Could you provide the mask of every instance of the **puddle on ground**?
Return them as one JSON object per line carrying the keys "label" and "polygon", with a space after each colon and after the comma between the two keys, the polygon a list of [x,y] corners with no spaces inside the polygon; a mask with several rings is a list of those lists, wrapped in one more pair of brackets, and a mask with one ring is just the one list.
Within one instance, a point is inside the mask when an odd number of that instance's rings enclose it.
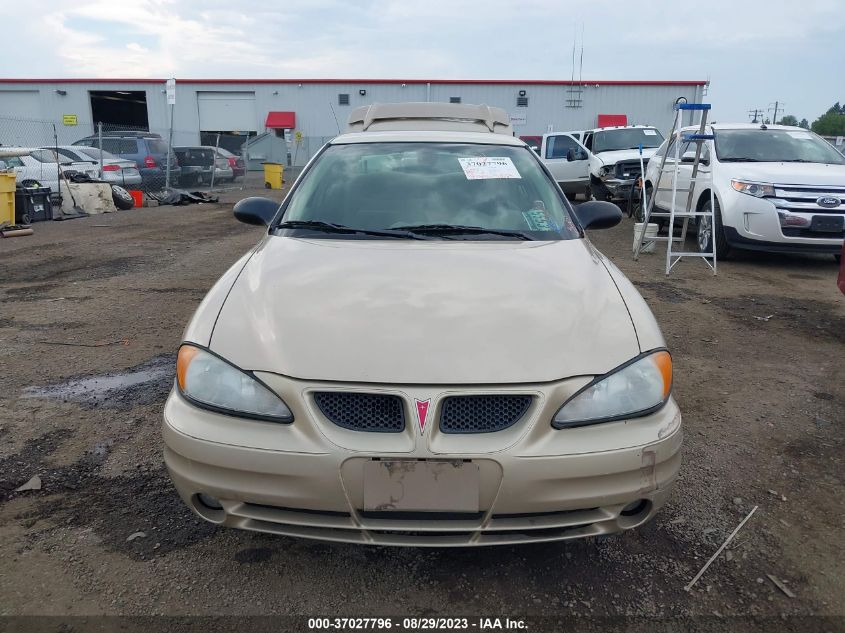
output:
{"label": "puddle on ground", "polygon": [[24,397],[56,399],[66,402],[71,401],[91,408],[102,406],[121,409],[128,409],[134,406],[163,402],[173,381],[175,360],[172,354],[164,354],[123,372],[118,372],[75,379],[55,385],[29,387],[23,390]]}

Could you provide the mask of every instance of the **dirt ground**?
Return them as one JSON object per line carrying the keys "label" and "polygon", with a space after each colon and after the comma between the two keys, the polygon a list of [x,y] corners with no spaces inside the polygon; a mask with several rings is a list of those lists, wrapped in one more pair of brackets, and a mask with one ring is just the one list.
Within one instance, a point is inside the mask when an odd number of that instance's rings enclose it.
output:
{"label": "dirt ground", "polygon": [[[375,616],[498,615],[637,616],[663,618],[707,617],[729,629],[742,615],[766,619],[768,628],[842,630],[845,614],[843,566],[843,426],[845,415],[845,300],[835,285],[836,265],[832,257],[742,254],[721,263],[715,278],[701,261],[684,261],[666,278],[660,253],[631,261],[631,223],[592,234],[592,239],[636,284],[656,314],[675,359],[675,394],[684,415],[686,437],[681,477],[670,502],[653,523],[617,538],[487,549],[398,549],[322,543],[215,528],[190,514],[171,487],[161,458],[160,408],[172,381],[174,356],[184,326],[212,282],[260,237],[261,229],[236,223],[230,209],[242,192],[230,192],[220,204],[145,209],[35,225],[35,236],[0,241],[0,506],[0,615],[236,615],[286,614]],[[682,589],[755,505],[758,511],[690,593]],[[37,474],[41,490],[14,491]],[[776,577],[795,597],[781,591],[768,576]]]}

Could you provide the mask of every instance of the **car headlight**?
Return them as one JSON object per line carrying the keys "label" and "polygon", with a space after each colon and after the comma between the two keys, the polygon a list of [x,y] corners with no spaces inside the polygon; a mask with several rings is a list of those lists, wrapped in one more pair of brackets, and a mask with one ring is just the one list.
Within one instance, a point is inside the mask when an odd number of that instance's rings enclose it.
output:
{"label": "car headlight", "polygon": [[645,354],[597,378],[569,399],[557,412],[552,423],[555,428],[574,427],[646,415],[660,408],[668,400],[672,384],[672,361],[669,353],[663,350]]}
{"label": "car headlight", "polygon": [[196,405],[223,413],[245,417],[288,423],[293,421],[293,415],[285,403],[274,393],[257,379],[217,356],[203,349],[190,345],[181,345],[177,358],[177,384],[181,394]]}
{"label": "car headlight", "polygon": [[605,178],[610,175],[614,167],[610,166],[602,166],[599,171],[599,173],[600,177]]}
{"label": "car headlight", "polygon": [[731,180],[731,185],[733,189],[739,192],[754,196],[760,198],[767,196],[774,196],[775,193],[773,185],[764,183],[752,182],[737,180]]}

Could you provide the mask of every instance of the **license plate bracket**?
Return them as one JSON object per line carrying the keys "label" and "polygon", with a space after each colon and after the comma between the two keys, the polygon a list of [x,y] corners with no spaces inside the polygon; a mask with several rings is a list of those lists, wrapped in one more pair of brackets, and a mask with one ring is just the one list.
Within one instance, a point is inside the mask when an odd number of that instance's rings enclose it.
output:
{"label": "license plate bracket", "polygon": [[814,215],[812,217],[810,229],[815,232],[830,232],[835,233],[845,231],[845,216],[837,215],[832,215],[828,216],[824,215]]}
{"label": "license plate bracket", "polygon": [[477,464],[461,460],[373,460],[364,463],[363,484],[365,511],[444,512],[479,512],[479,469]]}

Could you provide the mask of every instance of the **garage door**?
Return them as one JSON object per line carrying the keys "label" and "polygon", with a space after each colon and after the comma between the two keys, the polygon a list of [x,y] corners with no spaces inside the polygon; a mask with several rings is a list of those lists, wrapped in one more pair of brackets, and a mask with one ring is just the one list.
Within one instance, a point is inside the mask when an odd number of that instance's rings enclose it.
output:
{"label": "garage door", "polygon": [[257,130],[258,122],[256,114],[255,97],[255,92],[197,92],[200,127],[201,131],[253,131]]}

